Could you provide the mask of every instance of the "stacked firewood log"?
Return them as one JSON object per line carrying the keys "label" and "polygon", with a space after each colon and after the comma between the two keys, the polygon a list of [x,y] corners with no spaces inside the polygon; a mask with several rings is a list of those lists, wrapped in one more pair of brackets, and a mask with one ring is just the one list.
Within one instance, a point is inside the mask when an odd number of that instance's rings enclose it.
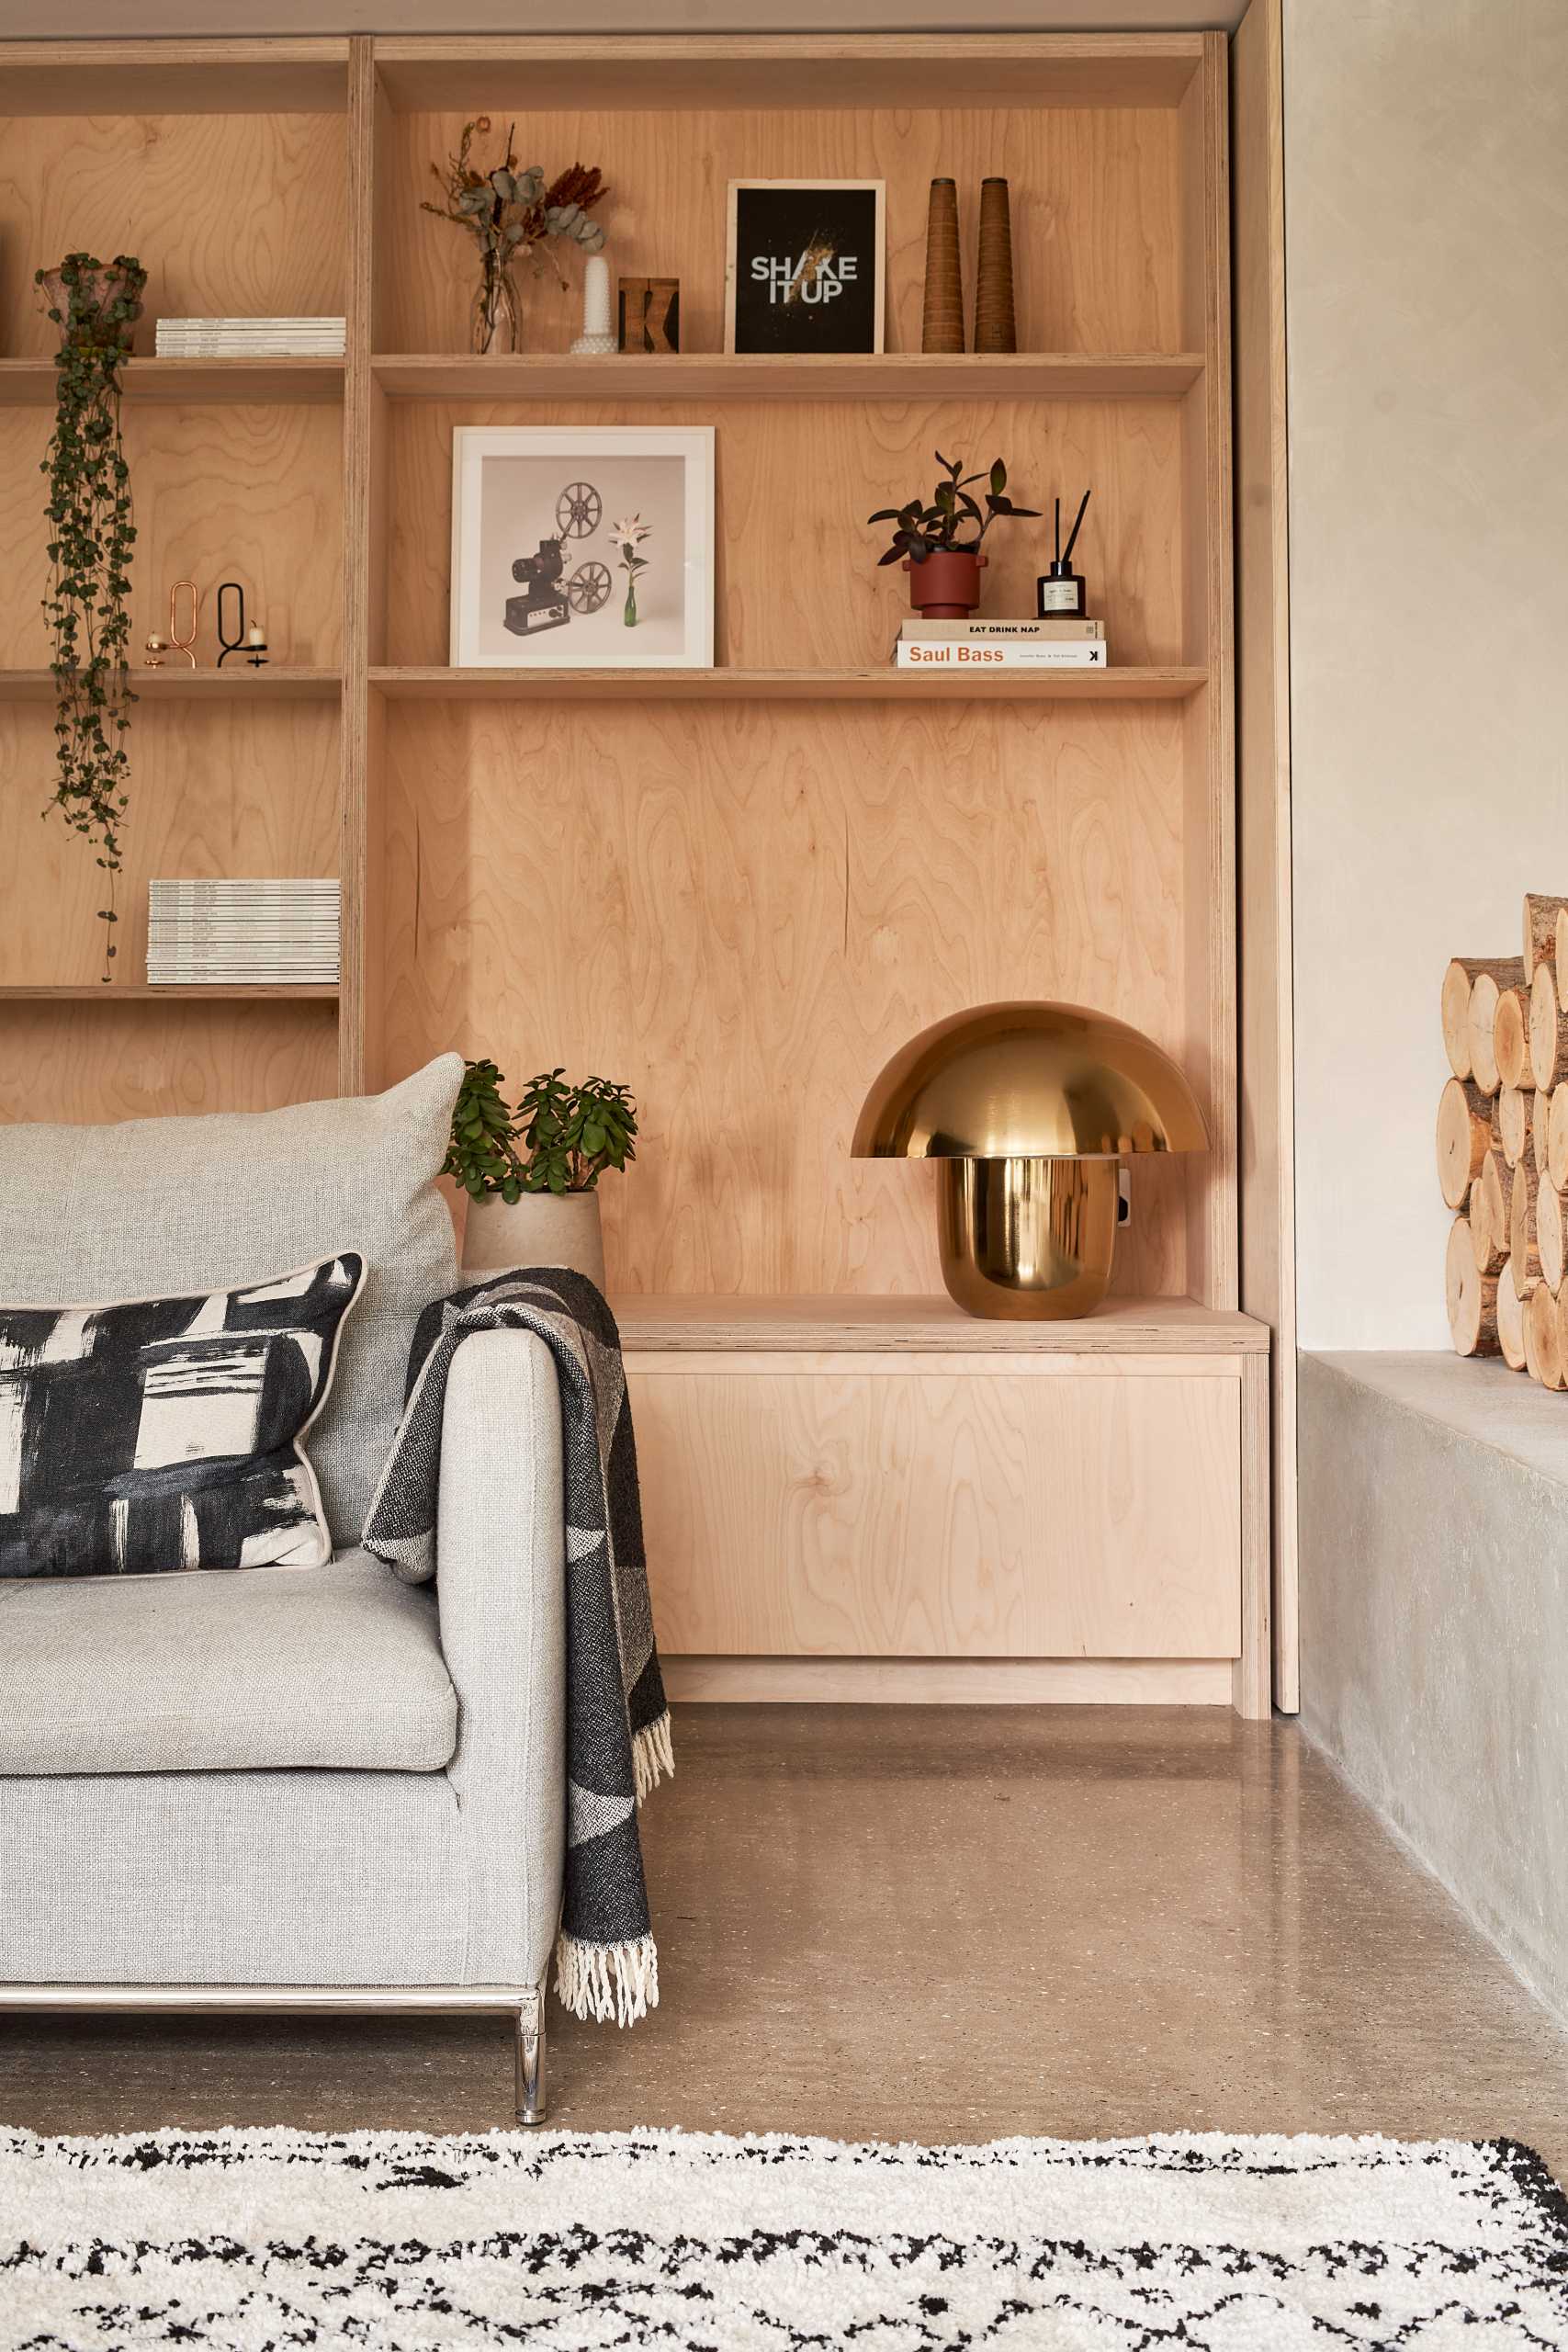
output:
{"label": "stacked firewood log", "polygon": [[1447,1311],[1454,1349],[1462,1355],[1498,1355],[1550,1389],[1568,1389],[1568,899],[1529,894],[1524,902],[1522,954],[1513,957],[1455,957],[1444,976],[1441,999],[1443,1037],[1452,1074],[1441,1092],[1437,1123],[1437,1164],[1444,1201],[1456,1214],[1447,1247]]}

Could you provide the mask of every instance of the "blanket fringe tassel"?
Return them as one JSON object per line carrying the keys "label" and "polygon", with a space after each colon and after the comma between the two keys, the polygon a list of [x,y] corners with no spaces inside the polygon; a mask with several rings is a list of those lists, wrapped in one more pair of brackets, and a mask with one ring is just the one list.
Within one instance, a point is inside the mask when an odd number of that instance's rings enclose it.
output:
{"label": "blanket fringe tassel", "polygon": [[633,1740],[633,1757],[637,1804],[640,1804],[662,1779],[672,1778],[674,1774],[671,1716],[667,1709],[660,1716],[637,1733]]}
{"label": "blanket fringe tassel", "polygon": [[612,2019],[624,2028],[636,2023],[659,2004],[657,1949],[652,1935],[612,1945],[588,1944],[562,1931],[557,1943],[557,1994],[566,2009],[584,2021],[608,2022]]}

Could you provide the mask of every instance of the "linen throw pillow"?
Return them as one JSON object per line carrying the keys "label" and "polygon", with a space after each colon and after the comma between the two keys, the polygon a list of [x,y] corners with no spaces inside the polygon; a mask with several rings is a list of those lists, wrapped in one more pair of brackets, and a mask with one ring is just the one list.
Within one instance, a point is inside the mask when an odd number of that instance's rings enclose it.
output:
{"label": "linen throw pillow", "polygon": [[315,1475],[300,1442],[330,1392],[341,1330],[364,1285],[364,1259],[345,1251],[264,1283],[190,1295],[92,1306],[0,1306],[0,1577],[66,1577],[322,1564],[333,1551]]}

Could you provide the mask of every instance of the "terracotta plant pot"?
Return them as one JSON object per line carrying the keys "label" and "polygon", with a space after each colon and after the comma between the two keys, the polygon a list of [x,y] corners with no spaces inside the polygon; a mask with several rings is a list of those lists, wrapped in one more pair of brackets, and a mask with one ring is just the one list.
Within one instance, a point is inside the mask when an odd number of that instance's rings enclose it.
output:
{"label": "terracotta plant pot", "polygon": [[598,1193],[591,1192],[525,1194],[512,1206],[498,1198],[468,1202],[461,1267],[466,1276],[521,1267],[567,1266],[585,1275],[604,1292],[605,1274]]}
{"label": "terracotta plant pot", "polygon": [[909,595],[912,608],[929,619],[965,619],[980,602],[980,572],[988,560],[982,554],[972,551],[938,551],[928,556],[920,564],[906,558],[902,568],[910,577]]}

